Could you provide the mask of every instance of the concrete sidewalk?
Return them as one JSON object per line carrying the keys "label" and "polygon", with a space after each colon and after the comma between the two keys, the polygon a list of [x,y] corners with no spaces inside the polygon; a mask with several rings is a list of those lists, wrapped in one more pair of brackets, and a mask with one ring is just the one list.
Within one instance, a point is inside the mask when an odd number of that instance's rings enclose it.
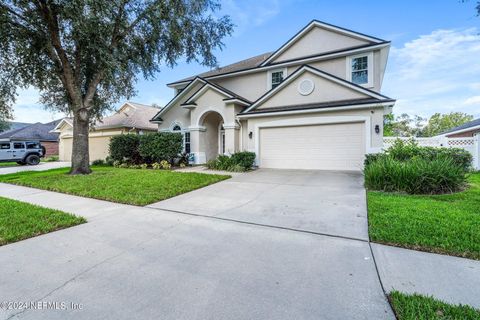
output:
{"label": "concrete sidewalk", "polygon": [[40,164],[36,165],[21,165],[10,167],[0,167],[0,175],[2,174],[6,174],[19,172],[30,171],[42,171],[52,169],[65,167],[69,167],[71,164],[71,162],[61,161],[56,161],[54,162],[41,162]]}

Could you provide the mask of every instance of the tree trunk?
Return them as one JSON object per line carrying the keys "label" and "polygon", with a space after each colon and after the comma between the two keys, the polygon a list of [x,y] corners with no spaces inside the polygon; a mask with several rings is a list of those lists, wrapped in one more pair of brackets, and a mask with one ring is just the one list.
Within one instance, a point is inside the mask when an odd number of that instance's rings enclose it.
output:
{"label": "tree trunk", "polygon": [[72,164],[70,174],[74,175],[79,174],[87,174],[92,173],[89,164],[89,142],[88,138],[89,128],[89,121],[88,116],[86,111],[77,111],[74,113],[73,126],[73,134],[72,157]]}

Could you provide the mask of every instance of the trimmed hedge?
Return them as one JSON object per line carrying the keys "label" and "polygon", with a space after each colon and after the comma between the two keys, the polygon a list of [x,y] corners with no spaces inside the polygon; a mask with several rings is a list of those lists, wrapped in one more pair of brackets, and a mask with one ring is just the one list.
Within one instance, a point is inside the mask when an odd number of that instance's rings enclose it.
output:
{"label": "trimmed hedge", "polygon": [[219,155],[216,159],[208,161],[206,165],[208,169],[229,171],[236,172],[241,172],[251,170],[254,164],[256,156],[255,153],[251,152],[243,151],[245,152],[239,152],[235,153],[230,156],[223,155]]}
{"label": "trimmed hedge", "polygon": [[158,133],[153,133],[141,136],[140,137],[140,143],[139,148],[140,154],[146,161],[144,162],[156,162],[167,161],[171,164],[173,164],[174,159],[179,157],[183,149],[183,136],[179,133],[160,132]]}
{"label": "trimmed hedge", "polygon": [[110,157],[113,161],[124,162],[137,164],[143,161],[142,157],[139,151],[140,140],[140,136],[136,134],[123,134],[121,135],[113,136],[110,141],[109,147],[109,151]]}
{"label": "trimmed hedge", "polygon": [[466,185],[466,173],[470,170],[471,166],[472,157],[470,153],[462,149],[454,148],[444,148],[422,147],[418,146],[413,140],[406,142],[399,139],[384,153],[367,155],[365,162],[364,177],[365,175],[365,186],[371,190],[375,190],[391,192],[404,192],[412,194],[434,194],[455,192],[463,189]]}
{"label": "trimmed hedge", "polygon": [[183,139],[181,134],[177,133],[152,133],[144,135],[130,134],[125,134],[112,137],[109,147],[110,156],[108,158],[109,162],[114,162],[132,164],[137,164],[167,161],[172,164],[174,159],[179,157],[183,148]]}

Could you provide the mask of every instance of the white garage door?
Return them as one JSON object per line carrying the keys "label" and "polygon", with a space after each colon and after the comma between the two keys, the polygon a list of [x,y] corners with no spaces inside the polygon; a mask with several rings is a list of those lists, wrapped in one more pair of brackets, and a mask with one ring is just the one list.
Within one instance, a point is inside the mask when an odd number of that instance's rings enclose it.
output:
{"label": "white garage door", "polygon": [[349,123],[283,127],[265,128],[260,129],[260,167],[268,168],[299,169],[342,170],[362,170],[365,151],[365,124],[363,123]]}

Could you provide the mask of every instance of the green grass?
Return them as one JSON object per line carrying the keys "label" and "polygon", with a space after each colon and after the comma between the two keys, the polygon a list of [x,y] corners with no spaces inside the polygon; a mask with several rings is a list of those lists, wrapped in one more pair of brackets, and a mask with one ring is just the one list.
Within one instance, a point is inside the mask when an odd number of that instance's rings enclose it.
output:
{"label": "green grass", "polygon": [[134,205],[146,205],[203,187],[230,178],[230,176],[195,173],[185,173],[169,171],[113,168],[114,167],[92,167],[93,171],[90,175],[68,175],[69,168],[64,168],[35,172],[22,172],[0,176],[0,182],[9,183],[81,196]]}
{"label": "green grass", "polygon": [[86,222],[84,218],[65,213],[61,211],[46,208],[0,197],[0,245],[3,245],[21,240],[72,226]]}
{"label": "green grass", "polygon": [[417,294],[409,295],[404,294],[397,291],[390,292],[389,298],[397,316],[398,320],[476,320],[480,319],[480,311],[468,306],[462,305],[451,305],[435,299]]}
{"label": "green grass", "polygon": [[369,235],[372,241],[380,243],[431,252],[446,254],[475,259],[480,259],[480,173],[470,174],[469,180],[470,186],[466,191],[453,194],[421,196],[378,192],[368,192]]}
{"label": "green grass", "polygon": [[16,166],[19,165],[15,162],[0,162],[0,167],[7,167]]}

